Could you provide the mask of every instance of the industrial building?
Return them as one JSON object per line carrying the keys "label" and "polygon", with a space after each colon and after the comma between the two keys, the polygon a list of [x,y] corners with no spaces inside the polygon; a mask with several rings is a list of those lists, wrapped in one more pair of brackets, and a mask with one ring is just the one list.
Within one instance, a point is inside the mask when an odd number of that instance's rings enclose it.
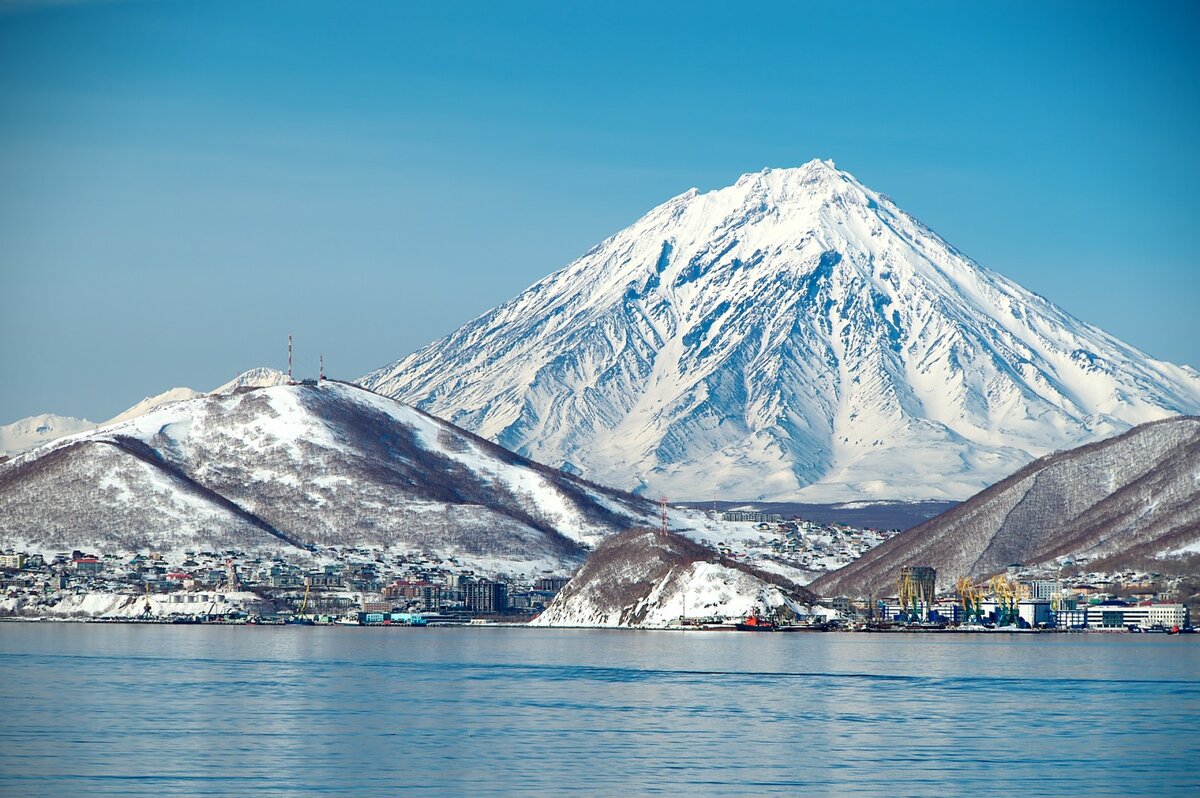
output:
{"label": "industrial building", "polygon": [[899,604],[906,609],[906,613],[910,619],[927,620],[929,610],[935,605],[936,581],[936,569],[926,566],[905,566],[901,568],[897,584]]}
{"label": "industrial building", "polygon": [[1157,626],[1169,629],[1188,625],[1189,617],[1188,608],[1180,603],[1166,603],[1144,602],[1137,604],[1128,604],[1118,601],[1107,601],[1086,607],[1086,623],[1088,628],[1100,628],[1117,629],[1134,626],[1145,629]]}

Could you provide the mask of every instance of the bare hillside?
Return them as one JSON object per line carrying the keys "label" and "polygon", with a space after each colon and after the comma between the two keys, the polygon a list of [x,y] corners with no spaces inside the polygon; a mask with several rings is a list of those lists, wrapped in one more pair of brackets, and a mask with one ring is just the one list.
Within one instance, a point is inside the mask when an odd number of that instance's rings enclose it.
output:
{"label": "bare hillside", "polygon": [[847,566],[816,580],[811,587],[822,595],[884,593],[893,590],[898,570],[905,565],[931,565],[937,568],[939,583],[945,587],[962,575],[977,577],[993,573],[1013,563],[1034,564],[1064,558],[1114,562],[1123,559],[1139,562],[1200,551],[1200,417],[1179,417],[1145,424],[1108,440],[1044,457],[952,509],[893,538]]}

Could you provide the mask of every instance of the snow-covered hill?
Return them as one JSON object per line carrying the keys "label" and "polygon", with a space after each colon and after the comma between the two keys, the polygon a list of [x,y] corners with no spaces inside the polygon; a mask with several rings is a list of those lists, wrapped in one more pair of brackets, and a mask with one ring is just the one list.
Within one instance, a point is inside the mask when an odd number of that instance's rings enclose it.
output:
{"label": "snow-covered hill", "polygon": [[140,416],[169,403],[193,399],[203,394],[192,389],[184,387],[176,387],[152,397],[144,399],[120,414],[111,419],[102,426],[120,423]]}
{"label": "snow-covered hill", "polygon": [[605,536],[653,519],[657,509],[648,501],[597,486],[532,462],[419,411],[353,385],[324,382],[237,390],[168,403],[130,420],[44,445],[0,465],[0,546],[46,552],[84,546],[104,551],[169,550],[200,547],[257,550],[313,545],[370,546],[449,557],[489,573],[568,572],[582,560],[588,548]]}
{"label": "snow-covered hill", "polygon": [[363,378],[362,384],[426,410],[528,456],[602,483],[694,500],[771,498],[828,501],[866,498],[963,499],[1040,456],[1174,414],[1200,412],[1200,377],[1195,370],[1155,360],[966,257],[888,199],[823,160],[745,175],[730,187],[702,194],[694,189],[669,200],[563,269],[441,340]]}
{"label": "snow-covered hill", "polygon": [[241,388],[252,388],[271,387],[289,384],[290,380],[287,374],[281,371],[267,367],[256,367],[242,373],[230,381],[210,392],[214,394],[228,393]]}
{"label": "snow-covered hill", "polygon": [[[36,447],[53,440],[70,435],[128,421],[170,403],[200,397],[202,393],[187,387],[175,387],[154,396],[145,398],[116,416],[100,424],[81,419],[44,414],[26,418],[5,426],[0,426],[0,456],[10,456]],[[266,367],[257,367],[249,370],[213,390],[212,394],[229,393],[239,388],[256,387],[266,387],[289,384],[289,379],[285,373]]]}
{"label": "snow-covered hill", "polygon": [[0,427],[0,457],[11,455],[34,448],[50,441],[69,435],[94,429],[99,425],[84,419],[47,414],[41,414],[21,419]]}
{"label": "snow-covered hill", "polygon": [[959,576],[984,577],[1017,563],[1027,565],[1052,564],[1061,559],[1088,561],[1120,570],[1130,566],[1152,571],[1157,558],[1200,553],[1200,418],[1184,417],[1145,424],[1111,439],[1042,458],[945,513],[896,536],[845,567],[817,579],[811,586],[823,595],[884,595],[895,590],[897,572],[905,565],[927,565],[937,568],[939,585],[948,589]]}
{"label": "snow-covered hill", "polygon": [[734,561],[717,561],[716,553],[680,535],[645,529],[629,531],[605,540],[545,611],[530,625],[541,626],[620,627],[657,628],[678,626],[682,617],[740,619],[752,614],[805,614],[804,605],[814,597],[803,588],[782,578]]}
{"label": "snow-covered hill", "polygon": [[8,615],[59,618],[137,618],[144,615],[149,601],[149,614],[156,619],[176,617],[203,617],[208,615],[235,612],[250,614],[274,613],[274,605],[255,593],[243,591],[226,591],[206,593],[182,593],[143,595],[136,593],[111,593],[101,592],[75,593],[63,591],[31,600],[27,597],[0,597],[0,614]]}

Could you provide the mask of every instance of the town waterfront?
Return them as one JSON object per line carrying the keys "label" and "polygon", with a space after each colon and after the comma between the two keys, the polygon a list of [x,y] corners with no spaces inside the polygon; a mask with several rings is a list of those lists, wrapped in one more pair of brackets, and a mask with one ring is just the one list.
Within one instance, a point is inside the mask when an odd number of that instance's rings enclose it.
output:
{"label": "town waterfront", "polygon": [[105,795],[526,795],[530,794],[665,795],[1199,795],[1200,786],[1200,636],[1102,634],[1016,635],[748,634],[470,628],[418,629],[70,624],[0,623],[0,794],[18,796]]}

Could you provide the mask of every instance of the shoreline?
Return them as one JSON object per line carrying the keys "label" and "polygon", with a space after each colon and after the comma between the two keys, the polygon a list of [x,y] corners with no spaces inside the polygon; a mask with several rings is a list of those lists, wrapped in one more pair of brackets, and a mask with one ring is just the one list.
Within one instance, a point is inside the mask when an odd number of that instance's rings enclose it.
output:
{"label": "shoreline", "polygon": [[[736,629],[716,628],[589,626],[534,626],[527,623],[492,622],[480,623],[435,623],[423,625],[395,624],[324,623],[300,624],[279,621],[201,620],[186,617],[174,618],[80,618],[48,616],[0,616],[0,623],[41,624],[73,624],[259,627],[425,629],[435,630],[448,629],[508,629],[637,632],[699,633],[714,634],[746,634]],[[1196,631],[1165,632],[1133,631],[1122,628],[1064,629],[964,629],[958,628],[824,629],[812,627],[782,627],[776,633],[809,633],[899,635],[922,635],[995,636],[1022,637],[1044,635],[1133,635],[1152,637],[1185,637],[1195,635]]]}

